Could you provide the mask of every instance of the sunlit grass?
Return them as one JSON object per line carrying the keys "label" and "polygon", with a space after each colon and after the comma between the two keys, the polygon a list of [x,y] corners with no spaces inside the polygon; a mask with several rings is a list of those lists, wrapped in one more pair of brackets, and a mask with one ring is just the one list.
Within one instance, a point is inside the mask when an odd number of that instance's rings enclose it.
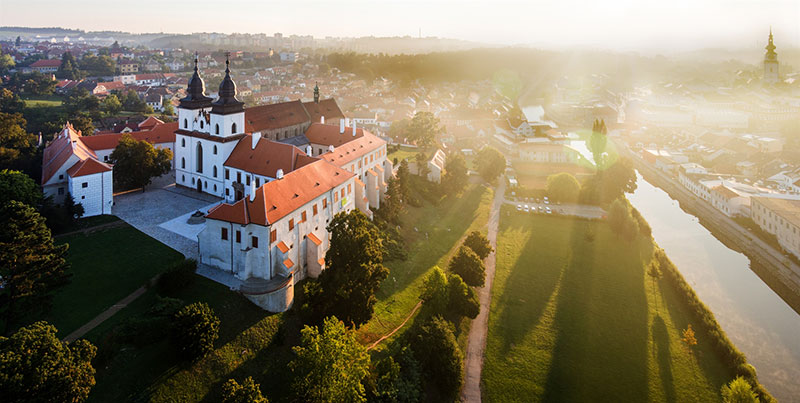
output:
{"label": "sunlit grass", "polygon": [[519,213],[509,208],[503,208],[498,239],[497,268],[491,306],[486,356],[482,380],[485,400],[495,402],[526,401],[719,401],[719,387],[731,377],[702,335],[698,335],[699,345],[690,352],[680,340],[680,333],[692,318],[669,287],[654,286],[644,269],[652,254],[653,242],[642,237],[629,244],[611,232],[606,223]]}

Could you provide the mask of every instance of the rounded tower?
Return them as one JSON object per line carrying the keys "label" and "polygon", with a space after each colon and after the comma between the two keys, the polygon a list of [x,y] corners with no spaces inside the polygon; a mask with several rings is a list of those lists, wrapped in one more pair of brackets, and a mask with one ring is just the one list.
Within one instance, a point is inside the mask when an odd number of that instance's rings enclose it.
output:
{"label": "rounded tower", "polygon": [[210,134],[225,137],[244,133],[245,129],[244,124],[244,103],[236,98],[236,84],[232,79],[230,73],[230,62],[229,58],[230,54],[226,52],[226,65],[225,76],[220,84],[217,99],[211,103],[210,126]]}

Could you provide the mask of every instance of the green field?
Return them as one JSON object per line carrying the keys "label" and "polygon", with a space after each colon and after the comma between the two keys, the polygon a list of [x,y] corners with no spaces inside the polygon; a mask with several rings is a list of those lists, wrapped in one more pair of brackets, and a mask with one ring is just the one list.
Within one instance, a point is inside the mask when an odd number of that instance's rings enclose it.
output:
{"label": "green field", "polygon": [[60,107],[62,104],[62,98],[58,96],[54,95],[39,96],[31,95],[27,95],[22,98],[26,107]]}
{"label": "green field", "polygon": [[398,163],[405,159],[410,159],[409,162],[413,161],[415,156],[421,151],[417,148],[406,147],[400,146],[397,151],[390,152],[387,156],[388,161],[394,161],[394,158],[397,158]]}
{"label": "green field", "polygon": [[504,206],[498,238],[497,265],[493,290],[486,355],[482,381],[485,400],[490,402],[541,401],[720,401],[719,388],[732,377],[714,353],[709,341],[698,331],[698,345],[691,351],[680,341],[682,329],[686,328],[692,317],[671,287],[654,282],[644,273],[653,251],[652,240],[641,237],[629,244],[611,232],[606,223],[524,214]]}
{"label": "green field", "polygon": [[184,258],[180,253],[126,224],[122,226],[101,230],[87,234],[75,234],[56,238],[56,243],[68,243],[70,247],[67,258],[70,268],[67,272],[71,274],[70,282],[55,295],[52,311],[48,314],[46,319],[58,328],[60,337],[64,337],[140,287],[171,264]]}

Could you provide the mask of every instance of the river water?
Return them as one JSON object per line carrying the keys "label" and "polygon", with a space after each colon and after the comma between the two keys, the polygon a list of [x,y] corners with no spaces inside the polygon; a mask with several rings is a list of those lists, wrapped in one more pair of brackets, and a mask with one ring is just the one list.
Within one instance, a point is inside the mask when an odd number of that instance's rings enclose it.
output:
{"label": "river water", "polygon": [[683,211],[677,201],[671,199],[667,193],[649,183],[639,175],[637,190],[628,198],[651,225],[654,239],[664,250],[702,300],[712,311],[730,339],[747,357],[749,362],[756,367],[760,380],[774,396],[783,402],[800,402],[800,316],[793,310],[750,269],[750,261],[748,257],[727,247],[710,233],[695,217]]}

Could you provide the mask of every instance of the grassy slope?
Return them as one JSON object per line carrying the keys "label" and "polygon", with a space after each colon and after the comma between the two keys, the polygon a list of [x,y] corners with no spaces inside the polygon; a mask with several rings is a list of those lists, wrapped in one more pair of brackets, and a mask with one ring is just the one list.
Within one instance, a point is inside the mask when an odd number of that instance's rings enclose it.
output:
{"label": "grassy slope", "polygon": [[[699,344],[691,354],[680,342],[680,332],[689,322],[690,314],[682,308],[676,296],[669,287],[654,286],[644,269],[652,254],[652,241],[642,238],[629,245],[612,234],[605,223],[523,214],[504,208],[502,215],[485,365],[482,379],[486,401],[719,401],[719,387],[730,378],[725,368],[716,358],[707,342],[698,334]],[[587,240],[587,231],[595,234],[594,241]]]}
{"label": "grassy slope", "polygon": [[409,162],[414,161],[414,158],[421,150],[417,148],[401,147],[396,151],[392,152],[387,155],[387,159],[390,161],[394,161],[394,157],[398,159],[398,163],[405,159],[409,159]]}
{"label": "grassy slope", "polygon": [[62,98],[58,96],[54,95],[42,96],[28,95],[23,97],[22,98],[26,107],[58,107],[62,106]]}
{"label": "grassy slope", "polygon": [[53,309],[47,316],[47,320],[56,326],[62,338],[84,324],[118,301],[134,291],[171,264],[182,259],[182,255],[132,227],[125,225],[121,227],[97,231],[87,235],[81,234],[71,235],[58,238],[57,243],[68,243],[70,247],[67,259],[71,266],[69,271],[72,275],[71,282],[55,295]]}
{"label": "grassy slope", "polygon": [[[423,278],[436,264],[445,269],[449,258],[460,245],[459,241],[469,232],[474,230],[485,231],[493,196],[491,189],[478,185],[471,185],[458,198],[445,198],[437,207],[426,203],[424,207],[418,208],[409,207],[403,218],[404,224],[401,228],[401,232],[406,240],[409,257],[406,261],[395,261],[386,263],[390,269],[390,273],[377,294],[379,300],[375,308],[375,314],[372,320],[359,329],[359,339],[365,343],[374,341],[401,324],[419,300]],[[394,337],[402,333],[400,330]]]}

